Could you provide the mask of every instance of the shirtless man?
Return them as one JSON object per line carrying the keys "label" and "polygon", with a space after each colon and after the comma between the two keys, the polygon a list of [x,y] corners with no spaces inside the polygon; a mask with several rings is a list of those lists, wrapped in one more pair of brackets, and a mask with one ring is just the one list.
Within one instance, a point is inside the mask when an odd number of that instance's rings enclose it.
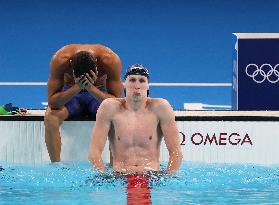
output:
{"label": "shirtless man", "polygon": [[169,161],[167,169],[167,173],[171,174],[179,169],[182,158],[181,148],[179,142],[179,134],[177,129],[173,110],[168,102],[164,99],[152,98],[148,97],[149,86],[148,82],[149,78],[148,70],[144,66],[136,64],[128,68],[125,77],[125,98],[113,98],[104,100],[99,108],[96,117],[96,122],[93,129],[92,140],[89,151],[89,158],[94,168],[101,172],[105,172],[105,167],[101,157],[106,141],[109,134],[110,147],[113,157],[113,167],[114,171],[126,174],[137,173],[144,173],[147,171],[159,171],[160,167],[159,159],[160,153],[160,144],[163,137],[169,153]]}
{"label": "shirtless man", "polygon": [[104,99],[114,97],[121,97],[122,90],[121,73],[122,66],[119,57],[110,49],[102,45],[94,44],[88,45],[90,44],[72,44],[64,47],[57,51],[52,58],[50,64],[50,74],[48,82],[48,107],[46,111],[44,120],[45,126],[45,140],[51,161],[54,162],[60,161],[61,141],[59,127],[65,119],[71,117],[94,116],[95,115],[100,104]]}

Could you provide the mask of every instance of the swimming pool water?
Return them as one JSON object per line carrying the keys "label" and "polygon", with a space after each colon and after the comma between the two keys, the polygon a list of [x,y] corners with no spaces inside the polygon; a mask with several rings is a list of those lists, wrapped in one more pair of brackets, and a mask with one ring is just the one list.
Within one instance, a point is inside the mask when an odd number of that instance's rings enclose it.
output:
{"label": "swimming pool water", "polygon": [[[30,165],[14,164],[0,162],[0,204],[34,204],[38,205],[47,204],[110,204],[167,204],[165,205],[174,204],[279,204],[279,166],[262,166],[250,164],[211,164],[183,162],[182,166],[179,172],[172,176],[158,175],[150,176],[148,189],[138,188],[134,189],[134,196],[139,198],[132,198],[127,188],[127,180],[120,177],[115,176],[110,168],[108,175],[100,175],[93,170],[88,162],[66,162],[51,164]],[[166,164],[162,164],[162,169],[165,169]],[[146,195],[150,195],[150,199],[146,199]]]}

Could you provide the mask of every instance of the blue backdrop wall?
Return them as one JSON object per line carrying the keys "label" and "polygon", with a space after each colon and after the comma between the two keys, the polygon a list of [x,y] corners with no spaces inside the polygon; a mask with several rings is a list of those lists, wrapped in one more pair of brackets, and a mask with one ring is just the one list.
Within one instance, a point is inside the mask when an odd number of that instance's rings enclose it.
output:
{"label": "blue backdrop wall", "polygon": [[[33,0],[15,1],[0,0],[0,68],[1,72],[0,82],[46,82],[49,74],[49,61],[54,52],[64,45],[74,43],[101,43],[113,49],[121,57],[123,64],[123,73],[128,66],[135,63],[141,63],[149,67],[151,74],[151,82],[201,82],[230,83],[232,79],[231,55],[232,51],[232,32],[278,32],[279,2],[270,0],[260,1],[237,0],[233,1],[209,0],[186,1],[180,0],[108,0],[104,1],[100,0],[59,1],[49,0],[37,1]],[[151,87],[151,93],[153,97],[166,97],[176,109],[181,109],[184,102],[201,102],[215,104],[231,104],[231,87]],[[0,86],[0,104],[11,102],[18,106],[32,108],[42,108],[41,102],[47,101],[46,86]]]}

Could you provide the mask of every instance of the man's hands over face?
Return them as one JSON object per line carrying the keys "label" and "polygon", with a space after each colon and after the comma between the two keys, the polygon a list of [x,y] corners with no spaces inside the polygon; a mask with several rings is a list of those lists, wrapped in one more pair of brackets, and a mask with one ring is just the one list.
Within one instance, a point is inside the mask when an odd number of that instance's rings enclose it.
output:
{"label": "man's hands over face", "polygon": [[98,73],[97,69],[96,68],[96,73],[92,70],[90,70],[90,74],[88,73],[85,74],[79,77],[76,77],[74,76],[75,83],[82,89],[86,89],[88,92],[92,85],[93,87],[97,79]]}

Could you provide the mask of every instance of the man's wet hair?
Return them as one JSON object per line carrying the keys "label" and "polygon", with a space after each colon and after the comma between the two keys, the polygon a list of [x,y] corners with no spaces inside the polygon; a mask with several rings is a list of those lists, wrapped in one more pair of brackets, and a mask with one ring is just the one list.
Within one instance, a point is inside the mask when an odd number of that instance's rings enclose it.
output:
{"label": "man's wet hair", "polygon": [[94,70],[92,71],[96,72],[96,60],[90,52],[86,51],[81,51],[77,53],[72,57],[71,67],[72,66],[75,77],[79,77],[88,73],[90,74],[90,70]]}

